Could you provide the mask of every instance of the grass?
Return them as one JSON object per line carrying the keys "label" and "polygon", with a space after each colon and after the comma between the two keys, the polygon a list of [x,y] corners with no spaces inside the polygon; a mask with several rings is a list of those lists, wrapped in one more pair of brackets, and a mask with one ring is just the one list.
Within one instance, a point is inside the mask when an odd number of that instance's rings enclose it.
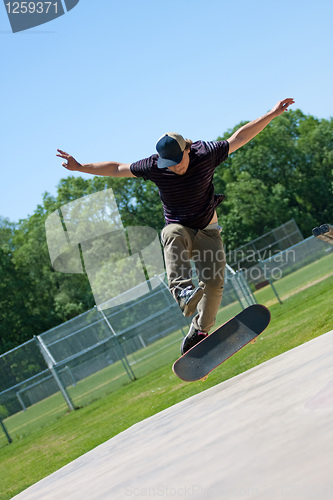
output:
{"label": "grass", "polygon": [[[206,382],[186,383],[176,378],[171,371],[170,365],[178,356],[178,332],[154,344],[159,350],[156,357],[141,359],[138,352],[133,367],[138,376],[142,369],[142,375],[133,383],[124,378],[116,390],[110,393],[110,378],[113,374],[110,367],[92,378],[71,389],[73,398],[80,398],[81,409],[67,414],[67,409],[59,393],[29,408],[29,423],[22,412],[7,419],[5,423],[13,439],[13,443],[7,446],[4,436],[0,436],[0,499],[6,500],[61,467],[134,424],[168,407],[257,365],[298,345],[333,329],[333,319],[330,312],[332,299],[333,275],[311,286],[307,281],[317,263],[313,263],[307,271],[305,282],[300,273],[285,277],[279,293],[289,295],[280,306],[272,297],[269,287],[256,292],[258,302],[271,302],[270,310],[272,317],[271,323],[255,345],[249,345],[227,361],[212,373]],[[238,306],[231,304],[229,311],[222,311],[216,321],[220,323],[233,315]],[[321,276],[317,269],[313,281],[328,274],[325,265]],[[153,362],[152,371],[146,374],[143,364]],[[90,393],[94,383],[101,386],[96,393]],[[292,288],[298,292],[290,296]]]}
{"label": "grass", "polygon": [[[108,367],[103,369],[78,382],[74,387],[66,388],[76,407],[82,407],[108,396],[121,388],[129,386],[129,379],[121,363],[117,362]],[[24,439],[36,428],[40,429],[49,425],[52,421],[57,419],[67,411],[67,407],[61,394],[59,392],[28,408],[26,412],[18,412],[6,420],[5,424],[10,434],[13,439]],[[179,330],[150,346],[127,357],[138,380],[162,366],[170,366],[179,354],[179,346],[182,336]],[[230,304],[227,316],[231,317],[238,312],[237,306]],[[6,437],[0,432],[0,447],[6,443]]]}
{"label": "grass", "polygon": [[[299,292],[307,287],[312,285],[317,281],[329,276],[333,274],[333,253],[331,253],[326,256],[276,281],[274,285],[279,296],[283,300],[294,294]],[[270,286],[268,286],[255,293],[257,301],[260,303],[264,303],[269,306],[278,302]]]}
{"label": "grass", "polygon": [[[75,406],[82,407],[107,396],[121,388],[129,385],[129,379],[120,361],[99,371],[80,381],[74,386],[66,388]],[[28,408],[26,412],[17,413],[6,420],[6,426],[13,439],[25,439],[36,427],[41,428],[48,426],[50,422],[66,412],[67,407],[60,393],[55,394]],[[181,330],[180,330],[127,357],[136,376],[139,379],[162,366],[170,366],[179,355],[179,345],[182,338]],[[221,324],[239,312],[242,308],[237,304],[230,304],[219,313],[217,323]],[[0,446],[7,443],[5,436],[0,432]]]}

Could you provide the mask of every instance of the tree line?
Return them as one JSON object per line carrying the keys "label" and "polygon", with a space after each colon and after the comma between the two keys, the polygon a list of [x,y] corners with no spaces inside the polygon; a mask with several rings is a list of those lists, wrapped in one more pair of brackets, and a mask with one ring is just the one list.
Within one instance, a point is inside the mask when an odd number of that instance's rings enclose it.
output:
{"label": "tree line", "polygon": [[[297,223],[305,237],[310,236],[312,228],[326,222],[332,223],[333,205],[333,119],[326,120],[303,114],[300,110],[292,110],[272,121],[259,135],[232,155],[217,168],[214,178],[215,192],[226,194],[226,199],[218,208],[219,221],[223,228],[223,240],[228,250],[232,250],[293,218]],[[78,176],[68,176],[59,182],[56,196],[45,193],[42,200],[30,217],[14,223],[0,216],[0,354],[57,325],[93,307],[94,300],[86,274],[65,274],[53,271],[47,247],[45,232],[45,221],[49,214],[66,204],[81,197],[109,188],[113,189],[124,226],[148,226],[160,231],[164,224],[162,209],[156,186],[141,179],[96,177],[85,179]],[[237,125],[217,139],[225,139],[241,126],[244,122]]]}

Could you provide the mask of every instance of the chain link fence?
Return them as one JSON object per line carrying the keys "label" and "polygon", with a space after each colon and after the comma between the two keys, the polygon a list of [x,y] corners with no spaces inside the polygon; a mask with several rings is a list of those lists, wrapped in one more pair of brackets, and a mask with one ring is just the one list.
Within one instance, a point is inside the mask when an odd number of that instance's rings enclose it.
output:
{"label": "chain link fence", "polygon": [[274,282],[279,280],[311,263],[320,259],[328,255],[333,252],[333,245],[311,236],[299,243],[264,260],[260,260],[254,265],[244,271],[247,282],[252,285],[257,289],[269,283],[269,281]]}
{"label": "chain link fence", "polygon": [[[70,410],[108,393],[173,361],[179,356],[179,345],[189,326],[191,318],[184,318],[167,288],[165,276],[160,275],[160,285],[144,295],[128,290],[128,298],[135,296],[140,298],[126,302],[127,298],[122,296],[122,306],[109,304],[107,309],[96,307],[65,323],[49,330],[18,347],[0,356],[0,420],[25,411],[38,403],[45,401],[60,393]],[[256,286],[268,280],[275,281],[317,260],[321,260],[332,253],[333,246],[312,236],[244,270],[235,271],[227,264],[222,310],[226,312],[222,320],[227,320],[242,309],[256,302],[253,292]]]}
{"label": "chain link fence", "polygon": [[[60,391],[70,410],[82,402],[79,390],[72,390],[85,380],[92,392],[100,380],[93,381],[93,376],[104,370],[109,382],[115,388],[134,380],[159,367],[164,353],[174,346],[173,359],[179,350],[179,344],[187,332],[191,318],[185,318],[170,293],[164,280],[164,276],[160,276],[160,285],[149,293],[120,306],[110,307],[105,310],[96,307],[63,324],[49,330],[18,347],[0,356],[0,417],[4,419],[18,412],[22,411]],[[246,307],[255,301],[242,273],[236,273],[230,268],[226,272],[223,306],[238,302],[238,309]],[[128,295],[133,297],[133,290],[128,290]],[[141,295],[139,289],[137,295]]]}
{"label": "chain link fence", "polygon": [[233,269],[237,270],[250,268],[259,260],[265,260],[295,245],[304,239],[294,219],[291,220],[244,245],[234,250],[227,253],[227,261]]}

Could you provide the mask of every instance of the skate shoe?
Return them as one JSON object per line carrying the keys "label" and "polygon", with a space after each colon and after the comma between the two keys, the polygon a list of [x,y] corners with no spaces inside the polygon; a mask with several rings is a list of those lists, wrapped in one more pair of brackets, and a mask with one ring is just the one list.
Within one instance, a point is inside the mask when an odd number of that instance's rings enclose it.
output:
{"label": "skate shoe", "polygon": [[199,286],[195,288],[189,286],[182,290],[181,290],[177,297],[178,303],[185,317],[190,316],[195,312],[198,303],[202,297],[204,292],[203,288]]}
{"label": "skate shoe", "polygon": [[182,356],[184,354],[191,348],[206,337],[208,336],[208,333],[200,331],[194,327],[193,323],[192,322],[188,333],[184,339],[181,346],[181,352]]}

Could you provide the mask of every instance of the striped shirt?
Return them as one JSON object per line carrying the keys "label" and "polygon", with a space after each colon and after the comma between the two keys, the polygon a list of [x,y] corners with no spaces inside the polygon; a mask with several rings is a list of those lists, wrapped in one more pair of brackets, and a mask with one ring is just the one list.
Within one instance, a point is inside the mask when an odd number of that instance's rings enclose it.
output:
{"label": "striped shirt", "polygon": [[162,203],[166,224],[177,223],[195,229],[203,229],[211,222],[216,206],[224,200],[224,195],[218,195],[214,194],[213,178],[214,172],[217,166],[228,158],[229,145],[228,141],[197,141],[192,144],[189,156],[190,160],[188,169],[184,175],[177,174],[167,169],[158,169],[157,164],[158,154],[131,164],[130,169],[133,175],[151,181],[157,185]]}

